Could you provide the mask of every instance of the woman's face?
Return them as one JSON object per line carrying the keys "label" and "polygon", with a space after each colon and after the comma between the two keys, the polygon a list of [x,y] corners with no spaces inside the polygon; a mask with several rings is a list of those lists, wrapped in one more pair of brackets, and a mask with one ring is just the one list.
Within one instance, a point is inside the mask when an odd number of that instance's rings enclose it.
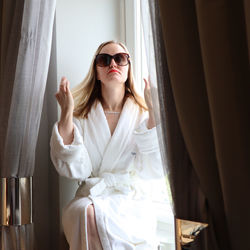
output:
{"label": "woman's face", "polygon": [[[96,67],[97,73],[97,79],[101,81],[104,85],[117,84],[124,84],[128,78],[128,74],[129,64],[125,66],[118,66],[113,58],[110,65],[109,66],[101,67],[97,65]],[[118,53],[126,53],[126,52],[119,44],[111,43],[112,44],[108,44],[102,48],[99,54],[103,53],[108,54],[113,56],[114,55]]]}

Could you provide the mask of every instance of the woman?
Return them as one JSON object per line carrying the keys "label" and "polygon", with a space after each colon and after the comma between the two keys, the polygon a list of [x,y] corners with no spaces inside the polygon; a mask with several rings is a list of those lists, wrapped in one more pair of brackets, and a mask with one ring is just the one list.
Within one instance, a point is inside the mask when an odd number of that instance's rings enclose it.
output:
{"label": "woman", "polygon": [[99,45],[89,71],[83,82],[71,93],[68,80],[63,76],[59,90],[55,95],[61,108],[61,116],[59,122],[55,124],[51,139],[51,158],[59,174],[77,180],[81,182],[74,199],[64,208],[62,220],[65,234],[71,250],[87,249],[94,250],[102,249],[106,250],[155,249],[155,215],[151,207],[151,203],[145,188],[149,179],[161,178],[163,176],[151,99],[149,83],[145,80],[144,101],[135,91],[131,63],[128,51],[123,44],[111,41]]}

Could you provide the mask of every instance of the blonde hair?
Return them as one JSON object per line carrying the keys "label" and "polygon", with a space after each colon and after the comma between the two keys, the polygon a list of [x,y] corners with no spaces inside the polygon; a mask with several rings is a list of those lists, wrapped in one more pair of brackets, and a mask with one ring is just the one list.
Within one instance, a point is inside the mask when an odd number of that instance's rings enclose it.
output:
{"label": "blonde hair", "polygon": [[[97,74],[95,62],[96,55],[98,55],[104,46],[114,43],[119,45],[129,54],[127,49],[125,45],[120,42],[117,42],[112,40],[103,43],[99,46],[93,58],[91,63],[90,68],[84,80],[72,90],[75,105],[74,112],[74,116],[78,118],[87,118],[93,104],[97,104],[97,100],[102,101],[101,89],[101,85],[97,78]],[[128,72],[128,77],[125,83],[125,94],[124,98],[127,99],[128,97],[132,98],[137,105],[139,105],[141,111],[148,110],[144,100],[136,91],[134,85],[134,77],[133,77],[131,61],[130,60]]]}

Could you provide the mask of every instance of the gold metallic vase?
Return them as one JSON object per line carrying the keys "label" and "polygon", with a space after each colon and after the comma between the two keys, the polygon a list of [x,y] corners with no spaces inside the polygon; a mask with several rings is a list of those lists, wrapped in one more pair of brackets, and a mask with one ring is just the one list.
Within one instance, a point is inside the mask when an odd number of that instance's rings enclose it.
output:
{"label": "gold metallic vase", "polygon": [[30,224],[32,223],[32,177],[16,178],[12,177],[10,178],[0,178],[0,222],[1,226],[21,225]]}

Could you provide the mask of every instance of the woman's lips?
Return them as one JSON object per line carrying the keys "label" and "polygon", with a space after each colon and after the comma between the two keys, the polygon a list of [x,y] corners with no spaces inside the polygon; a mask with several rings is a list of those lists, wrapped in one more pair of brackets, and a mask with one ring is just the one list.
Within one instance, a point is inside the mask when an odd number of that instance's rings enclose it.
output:
{"label": "woman's lips", "polygon": [[116,72],[114,73],[119,73],[119,71],[113,69],[109,71],[108,74],[111,73]]}

